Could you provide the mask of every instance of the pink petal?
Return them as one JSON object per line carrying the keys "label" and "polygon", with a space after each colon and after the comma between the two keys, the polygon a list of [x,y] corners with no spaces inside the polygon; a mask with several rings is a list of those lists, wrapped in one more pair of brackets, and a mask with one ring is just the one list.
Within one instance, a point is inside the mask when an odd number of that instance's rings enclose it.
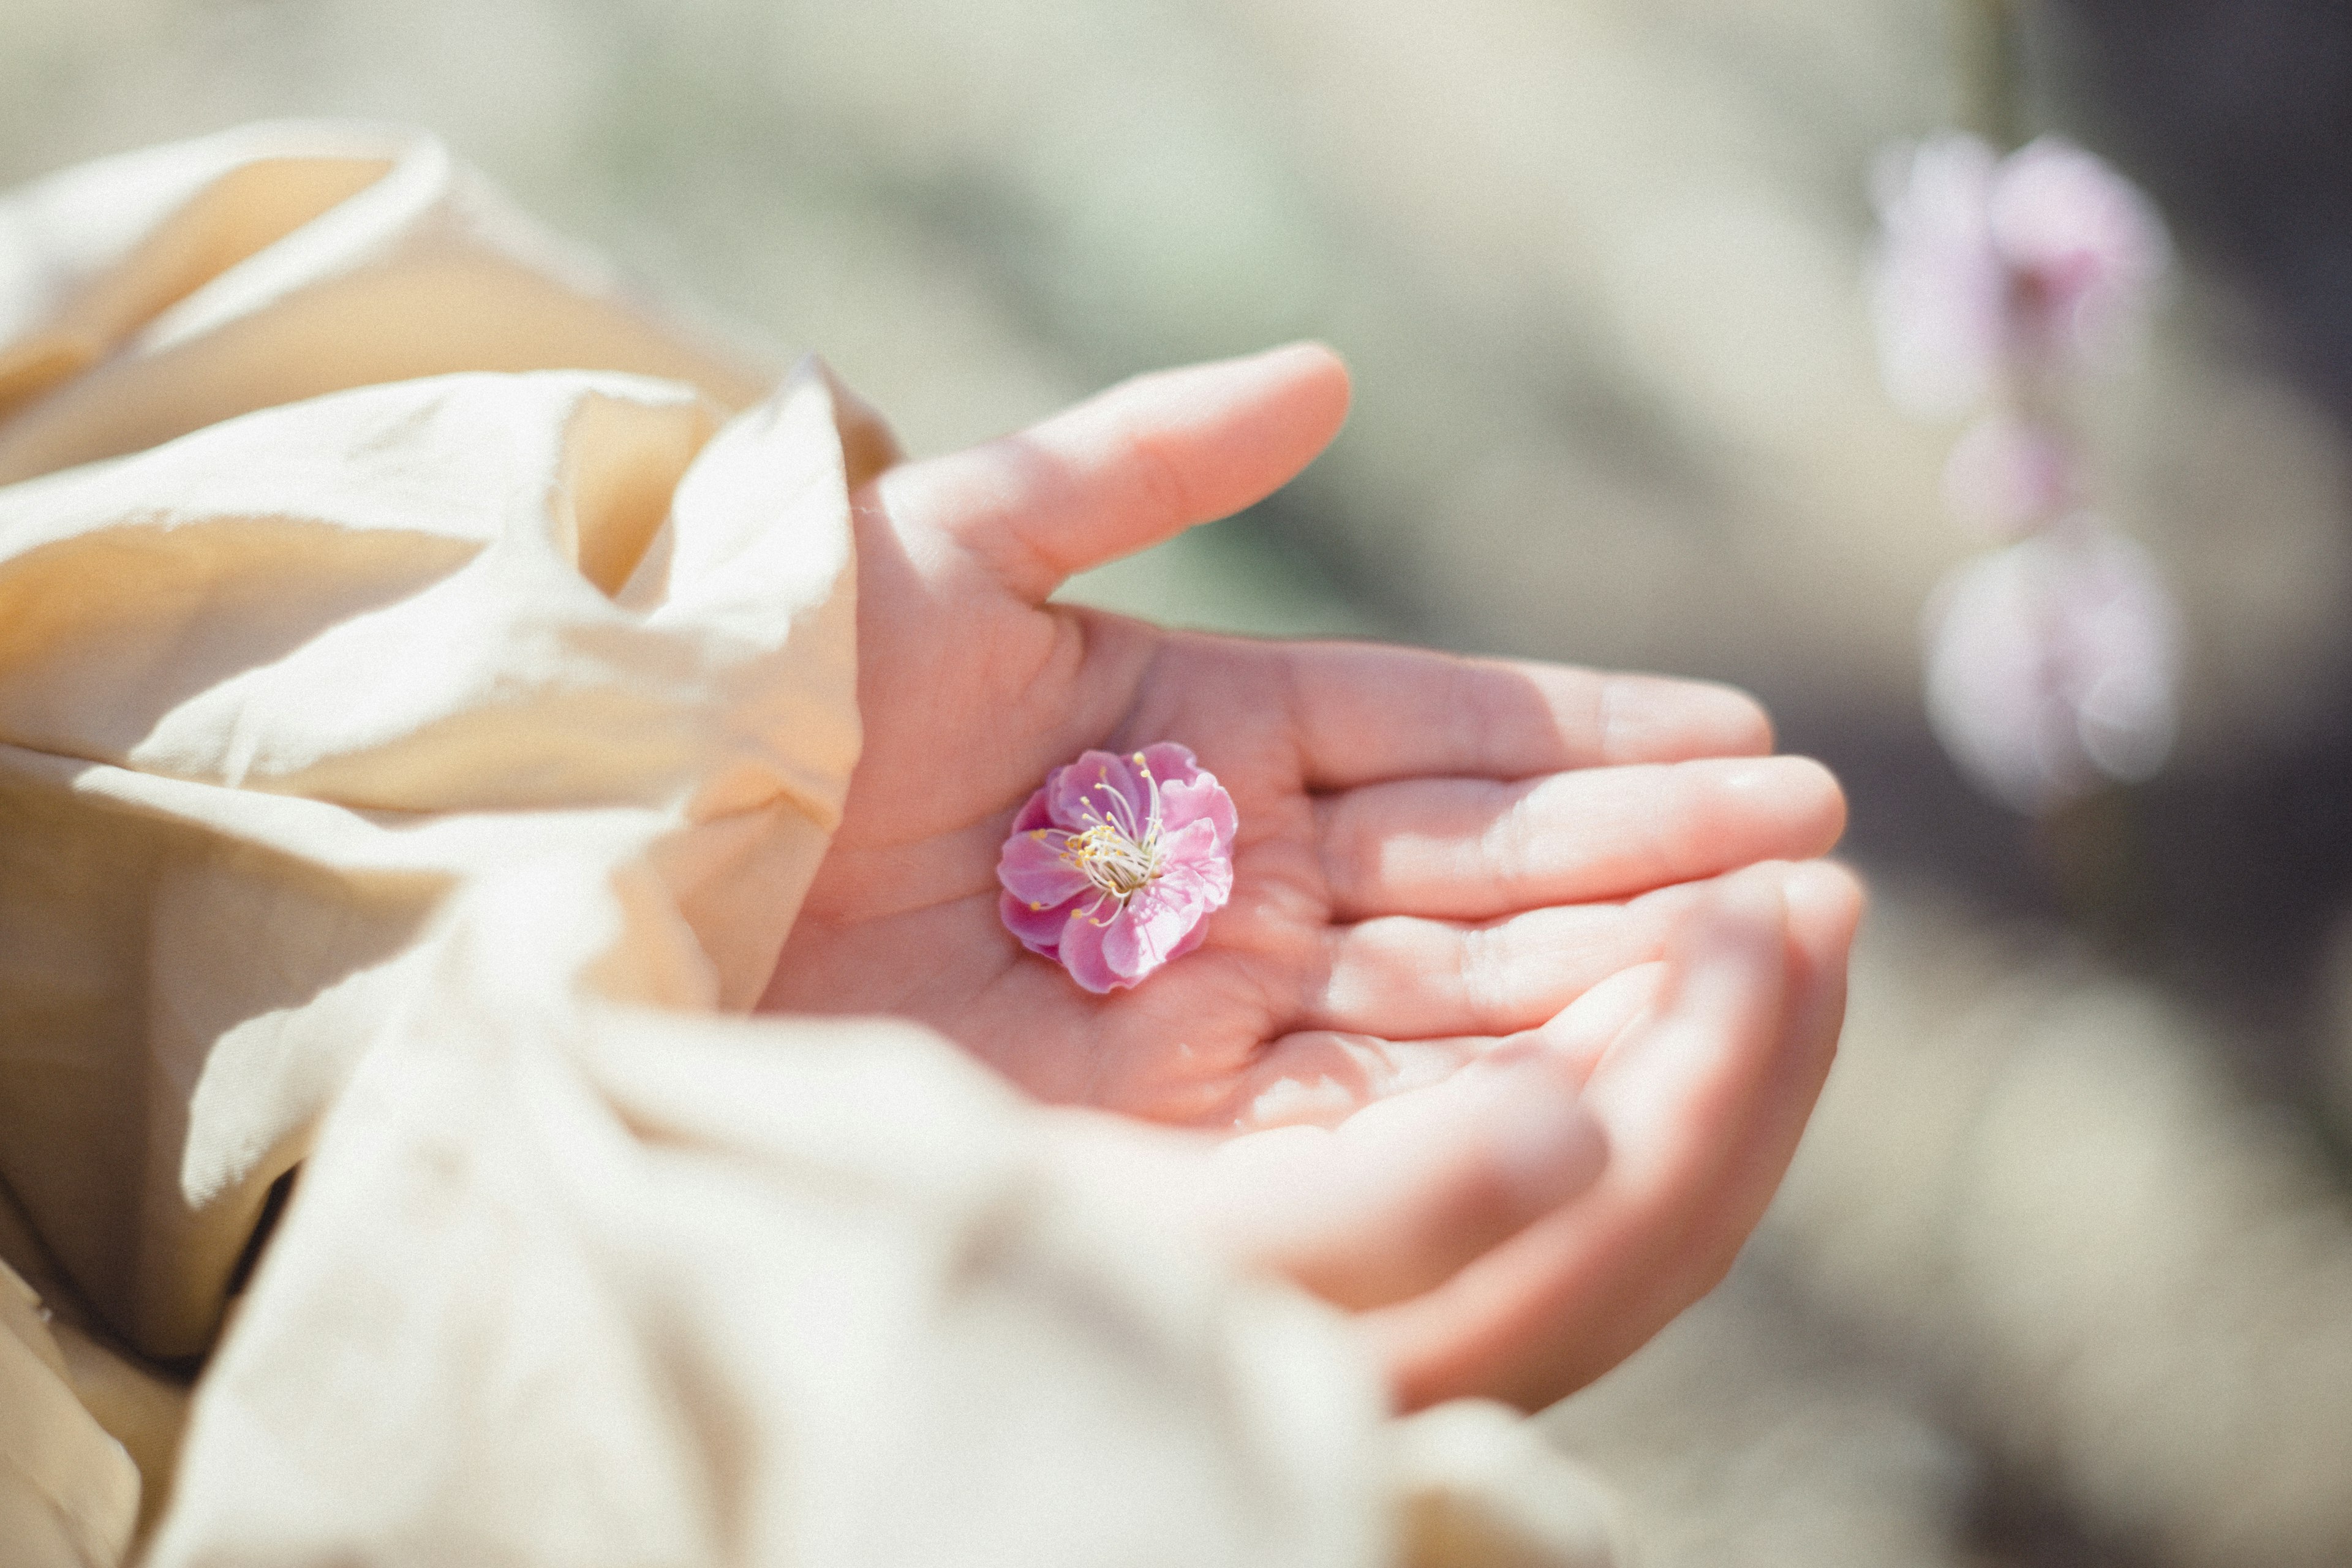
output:
{"label": "pink petal", "polygon": [[1048,773],[1043,790],[1049,819],[1056,827],[1076,828],[1084,825],[1087,784],[1079,782],[1080,769],[1084,767],[1089,783],[1095,772],[1090,763],[1099,753],[1089,752],[1081,755],[1077,762],[1056,768]]}
{"label": "pink petal", "polygon": [[1192,929],[1168,954],[1169,962],[1181,957],[1199,947],[1205,940],[1207,933],[1207,921],[1203,919],[1193,925]]}
{"label": "pink petal", "polygon": [[2042,347],[2078,353],[2095,350],[2141,308],[2168,261],[2169,247],[2160,216],[2135,185],[2096,156],[2059,138],[2042,137],[2002,160],[1987,195],[1988,226],[2004,263],[2032,282],[2040,307],[2018,325],[2042,337]]}
{"label": "pink petal", "polygon": [[996,876],[1005,891],[1028,904],[1051,907],[1079,896],[1091,885],[1086,876],[1064,856],[1056,841],[1046,837],[1046,829],[1034,829],[1009,837],[1002,849]]}
{"label": "pink petal", "polygon": [[1163,833],[1201,821],[1214,828],[1214,846],[1221,852],[1229,852],[1237,832],[1237,814],[1230,795],[1212,774],[1201,773],[1195,782],[1162,788]]}
{"label": "pink petal", "polygon": [[[1009,829],[1009,834],[1021,834],[1053,826],[1048,805],[1048,788],[1042,787],[1032,795],[1016,816]],[[1048,778],[1048,785],[1061,771],[1057,768]]]}
{"label": "pink petal", "polygon": [[1196,899],[1156,897],[1164,882],[1132,898],[1104,933],[1103,951],[1109,968],[1130,984],[1139,982],[1165,963],[1186,936],[1200,923],[1205,913]]}
{"label": "pink petal", "polygon": [[1176,742],[1161,742],[1143,748],[1140,756],[1164,791],[1171,784],[1191,784],[1202,774],[1195,756],[1189,748]]}
{"label": "pink petal", "polygon": [[1179,873],[1199,878],[1205,890],[1213,893],[1210,908],[1221,907],[1231,891],[1232,881],[1231,857],[1218,841],[1213,821],[1199,819],[1162,840],[1163,879]]}
{"label": "pink petal", "polygon": [[[1239,824],[1231,797],[1186,747],[1160,742],[1127,757],[1093,750],[1051,773],[1017,816],[999,859],[1000,912],[1005,925],[1028,950],[1059,961],[1081,987],[1098,994],[1137,984],[1170,960],[1202,945],[1207,916],[1226,902],[1233,888],[1231,848]],[[1139,840],[1151,821],[1154,789],[1160,800],[1160,875],[1124,904],[1096,891],[1085,874],[1065,858],[1059,843],[1038,836],[1044,826],[1077,831],[1104,819]]]}
{"label": "pink petal", "polygon": [[1175,742],[1160,742],[1144,749],[1143,756],[1160,787],[1163,830],[1171,830],[1204,817],[1216,826],[1218,846],[1229,850],[1237,830],[1237,816],[1231,797],[1213,775],[1201,769],[1190,750]]}
{"label": "pink petal", "polygon": [[1000,917],[1006,927],[1027,950],[1050,959],[1057,958],[1062,935],[1073,905],[1069,901],[1034,910],[1029,903],[1008,892],[1000,895]]}
{"label": "pink petal", "polygon": [[1991,148],[1977,138],[1955,135],[1933,139],[1880,163],[1875,184],[1884,234],[1874,268],[1873,300],[1883,376],[1895,401],[1915,412],[1937,416],[1969,406],[1985,395],[2005,344],[2008,279],[1991,237],[1988,209],[1996,163]]}
{"label": "pink petal", "polygon": [[2056,520],[2074,504],[2079,487],[2071,456],[2063,441],[2047,428],[2005,413],[1980,418],[1955,443],[1943,474],[1946,502],[1958,516],[1997,535],[2013,537]]}
{"label": "pink petal", "polygon": [[1090,905],[1079,904],[1068,917],[1060,940],[1058,959],[1079,986],[1093,994],[1103,994],[1117,987],[1134,984],[1134,979],[1118,976],[1105,958],[1105,942],[1108,928],[1097,922],[1100,913],[1089,917]]}
{"label": "pink petal", "polygon": [[2042,534],[1961,566],[1941,585],[1930,607],[1927,667],[1928,718],[1945,748],[1981,788],[2024,812],[2045,812],[2107,778],[2133,783],[2160,766],[2176,727],[2173,693],[2179,668],[2177,613],[2150,558],[2133,542],[2079,519],[2062,531]]}
{"label": "pink petal", "polygon": [[[1149,816],[1149,791],[1126,759],[1106,752],[1089,751],[1049,778],[1046,787],[1049,810],[1056,825],[1079,829],[1094,819],[1108,817],[1126,825],[1125,813],[1132,812],[1132,824],[1139,829]],[[1113,807],[1114,797],[1123,805],[1123,810]]]}
{"label": "pink petal", "polygon": [[1204,923],[1208,916],[1224,906],[1230,897],[1231,879],[1230,867],[1220,864],[1216,866],[1181,869],[1163,878],[1158,886],[1171,900],[1179,900],[1194,911],[1194,924]]}

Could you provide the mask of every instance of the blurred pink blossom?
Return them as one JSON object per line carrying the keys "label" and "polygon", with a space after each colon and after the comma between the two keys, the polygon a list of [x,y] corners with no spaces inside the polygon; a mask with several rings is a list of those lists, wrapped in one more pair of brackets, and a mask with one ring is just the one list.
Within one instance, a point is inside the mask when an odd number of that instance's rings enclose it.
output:
{"label": "blurred pink blossom", "polygon": [[1947,415],[1977,405],[2008,378],[2041,370],[2080,370],[2142,310],[2170,252],[2161,220],[2138,189],[2095,156],[2058,138],[2043,137],[2002,159],[1977,137],[1951,134],[1927,141],[1881,163],[1875,194],[1885,232],[1873,281],[1884,379],[1898,401],[1920,414]]}
{"label": "blurred pink blossom", "polygon": [[2023,812],[2044,812],[2106,781],[2137,782],[2159,769],[2173,742],[2179,638],[2175,610],[2152,561],[2141,547],[2086,516],[1960,565],[1938,588],[1927,615],[1927,697],[1929,720],[1948,753],[1979,785]]}
{"label": "blurred pink blossom", "polygon": [[1162,742],[1124,757],[1095,750],[1054,771],[1016,816],[999,858],[1000,913],[1004,924],[1029,951],[1060,963],[1081,987],[1097,994],[1137,984],[1162,965],[1197,947],[1205,936],[1205,921],[1231,895],[1237,816],[1230,795],[1183,745]]}
{"label": "blurred pink blossom", "polygon": [[2014,537],[2046,525],[2071,510],[2080,500],[2076,466],[2068,447],[2042,426],[2003,413],[1981,416],[1964,433],[1948,456],[1944,474],[1944,500],[1957,517],[2000,537]]}

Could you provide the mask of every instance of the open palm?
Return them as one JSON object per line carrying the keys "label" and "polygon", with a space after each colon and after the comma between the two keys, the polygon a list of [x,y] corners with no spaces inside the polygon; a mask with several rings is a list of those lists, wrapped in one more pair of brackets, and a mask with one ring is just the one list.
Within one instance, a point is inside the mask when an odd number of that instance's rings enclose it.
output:
{"label": "open palm", "polygon": [[[1604,1372],[1721,1277],[1785,1170],[1834,1049],[1860,889],[1822,855],[1843,828],[1843,796],[1818,764],[1769,755],[1769,724],[1745,696],[1705,684],[1350,644],[1278,644],[1182,633],[1048,600],[1068,575],[1255,502],[1306,466],[1345,416],[1346,372],[1311,345],[1133,381],[1013,437],[887,471],[857,492],[862,753],[836,834],[761,1003],[771,1010],[901,1015],[933,1026],[1052,1105],[1080,1179],[1116,1188],[1357,1312],[1406,1405],[1475,1392],[1540,1405]],[[1128,753],[1160,740],[1188,745],[1237,805],[1234,892],[1198,948],[1130,989],[1093,995],[1002,927],[995,865],[1011,820],[1048,771],[1092,747]],[[1214,1131],[1216,1139],[1150,1131],[1145,1121]]]}
{"label": "open palm", "polygon": [[[1834,784],[1814,763],[1765,757],[1769,730],[1753,703],[1721,688],[1348,644],[1279,644],[1180,633],[1045,599],[1067,574],[1257,500],[1319,451],[1345,413],[1345,373],[1321,350],[1300,349],[1136,381],[1027,432],[954,457],[893,468],[858,496],[863,752],[842,826],[780,963],[766,1005],[798,1011],[887,1012],[930,1023],[1045,1100],[1218,1127],[1336,1121],[1373,1098],[1439,1078],[1502,1038],[1545,1025],[1611,977],[1656,960],[1694,882],[1759,860],[1817,856],[1835,840],[1843,813]],[[1013,814],[1050,769],[1092,746],[1127,752],[1163,739],[1189,745],[1231,793],[1240,814],[1232,902],[1212,919],[1203,946],[1132,989],[1095,996],[1020,946],[998,921],[995,863]]]}

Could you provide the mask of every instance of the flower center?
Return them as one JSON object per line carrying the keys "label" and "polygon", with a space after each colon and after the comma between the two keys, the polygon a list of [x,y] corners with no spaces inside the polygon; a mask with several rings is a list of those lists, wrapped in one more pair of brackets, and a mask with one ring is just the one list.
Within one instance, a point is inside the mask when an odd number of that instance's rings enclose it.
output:
{"label": "flower center", "polygon": [[1061,855],[1099,889],[1123,903],[1152,882],[1162,871],[1162,806],[1157,783],[1140,752],[1132,759],[1148,789],[1148,810],[1140,820],[1131,803],[1102,777],[1092,789],[1104,797],[1104,806],[1087,805],[1082,808],[1083,829],[1062,831]]}
{"label": "flower center", "polygon": [[1123,900],[1149,885],[1160,874],[1160,861],[1156,821],[1144,839],[1139,842],[1108,820],[1070,837],[1062,852],[1095,886]]}

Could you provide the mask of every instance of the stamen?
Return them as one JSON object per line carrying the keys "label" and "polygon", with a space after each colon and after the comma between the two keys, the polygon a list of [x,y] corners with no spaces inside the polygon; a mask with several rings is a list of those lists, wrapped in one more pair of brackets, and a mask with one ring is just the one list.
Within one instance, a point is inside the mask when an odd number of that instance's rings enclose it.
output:
{"label": "stamen", "polygon": [[1149,792],[1148,816],[1139,821],[1136,808],[1122,792],[1108,784],[1107,770],[1102,770],[1094,789],[1108,797],[1108,808],[1100,809],[1082,802],[1079,818],[1087,825],[1079,832],[1062,834],[1061,855],[1094,885],[1123,908],[1129,899],[1158,879],[1162,869],[1161,838],[1163,810],[1156,781],[1139,752],[1137,760]]}

